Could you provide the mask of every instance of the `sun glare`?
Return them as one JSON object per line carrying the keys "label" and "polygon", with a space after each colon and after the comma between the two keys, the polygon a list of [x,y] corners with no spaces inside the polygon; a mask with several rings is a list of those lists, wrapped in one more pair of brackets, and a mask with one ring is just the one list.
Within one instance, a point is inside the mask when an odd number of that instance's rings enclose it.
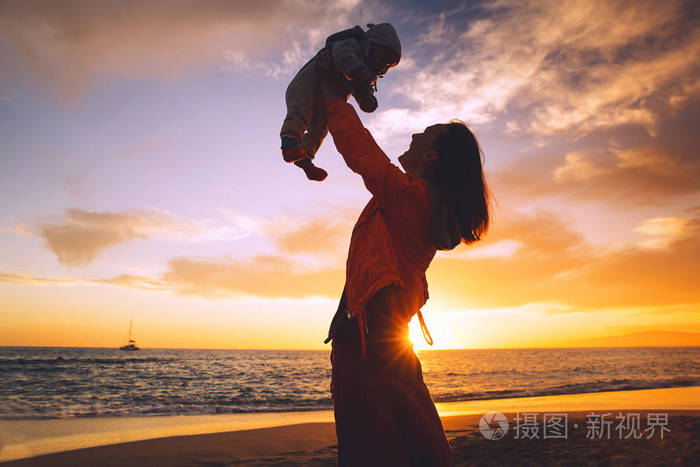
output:
{"label": "sun glare", "polygon": [[424,319],[428,330],[433,340],[433,346],[429,345],[424,338],[421,329],[419,320],[416,314],[409,324],[409,337],[414,346],[414,350],[443,349],[447,349],[451,348],[452,336],[452,329],[448,320],[443,316],[434,312],[424,313]]}

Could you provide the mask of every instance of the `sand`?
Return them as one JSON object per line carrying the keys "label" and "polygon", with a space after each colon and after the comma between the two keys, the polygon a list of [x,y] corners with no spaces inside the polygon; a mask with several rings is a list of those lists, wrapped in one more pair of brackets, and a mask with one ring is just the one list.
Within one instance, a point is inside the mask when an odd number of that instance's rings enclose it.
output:
{"label": "sand", "polygon": [[[446,432],[455,453],[456,465],[700,465],[700,387],[618,392],[438,404]],[[134,466],[141,465],[164,466],[285,465],[335,465],[336,441],[332,418],[328,421],[315,421],[263,428],[243,429],[214,433],[163,437],[66,451],[7,462],[2,466]],[[509,430],[502,439],[493,440],[485,438],[478,426],[481,418],[486,411],[499,411],[509,420]],[[543,414],[566,413],[568,430],[566,439],[543,439],[541,424]],[[516,439],[514,425],[516,413],[538,413],[539,439]],[[611,413],[607,418],[613,420],[610,437],[589,439],[588,416],[592,413]],[[615,429],[617,422],[614,417],[620,413],[627,418],[639,414],[641,439],[621,439]],[[662,440],[658,426],[649,440],[647,417],[649,413],[667,414],[668,421]],[[265,414],[288,423],[296,417],[309,417],[323,420],[328,411],[288,416],[284,414]],[[176,426],[171,417],[159,417],[166,426]],[[5,445],[0,454],[11,452],[13,445]],[[259,418],[248,417],[247,422],[266,423]],[[35,446],[39,446],[42,439],[34,439]],[[106,439],[103,433],[95,438]],[[43,438],[50,444],[51,437]]]}

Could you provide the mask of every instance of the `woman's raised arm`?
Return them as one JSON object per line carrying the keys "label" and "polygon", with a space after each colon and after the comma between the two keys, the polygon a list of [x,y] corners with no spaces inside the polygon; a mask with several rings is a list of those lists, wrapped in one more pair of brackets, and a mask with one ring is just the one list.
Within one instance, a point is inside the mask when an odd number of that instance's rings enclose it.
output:
{"label": "woman's raised arm", "polygon": [[370,192],[378,198],[382,198],[386,180],[392,167],[399,172],[398,168],[392,165],[389,159],[376,143],[370,133],[363,125],[353,107],[341,99],[333,99],[327,103],[326,109],[328,120],[328,127],[337,150],[341,155],[350,169],[362,176],[365,185]]}
{"label": "woman's raised arm", "polygon": [[395,197],[414,185],[409,176],[393,164],[377,144],[370,133],[363,125],[353,106],[346,102],[348,95],[347,88],[341,85],[342,81],[338,82],[337,72],[333,67],[329,55],[322,52],[319,56],[318,65],[320,84],[326,105],[327,125],[337,150],[342,156],[350,169],[362,176],[365,186],[377,199],[380,204],[391,203]]}

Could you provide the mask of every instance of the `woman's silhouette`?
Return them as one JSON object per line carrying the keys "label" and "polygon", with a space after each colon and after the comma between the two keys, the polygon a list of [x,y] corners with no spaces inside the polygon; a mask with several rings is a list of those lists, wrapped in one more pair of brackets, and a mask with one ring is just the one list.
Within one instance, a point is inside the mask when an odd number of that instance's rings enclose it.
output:
{"label": "woman's silhouette", "polygon": [[332,340],[332,391],[338,441],[338,465],[343,466],[449,466],[452,461],[452,453],[434,404],[422,377],[422,369],[408,337],[408,321],[418,313],[423,331],[427,332],[420,311],[428,296],[425,272],[437,249],[452,249],[460,242],[473,243],[487,231],[489,223],[488,191],[484,181],[480,149],[472,132],[461,122],[432,125],[419,134],[414,134],[409,149],[398,159],[406,173],[392,164],[362,124],[353,107],[346,102],[348,96],[326,58],[319,61],[319,74],[328,117],[328,126],[337,149],[351,169],[362,176],[365,186],[373,195],[353,229],[347,264],[346,286],[326,341]]}

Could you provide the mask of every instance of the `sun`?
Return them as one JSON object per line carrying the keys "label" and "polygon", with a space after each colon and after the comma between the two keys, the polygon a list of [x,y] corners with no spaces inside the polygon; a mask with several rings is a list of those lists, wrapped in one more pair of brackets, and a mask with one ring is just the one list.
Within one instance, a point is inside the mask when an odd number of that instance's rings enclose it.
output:
{"label": "sun", "polygon": [[447,349],[451,348],[452,336],[453,336],[451,323],[443,313],[429,312],[423,313],[426,326],[433,340],[433,346],[429,345],[425,340],[422,333],[419,320],[416,314],[409,323],[409,338],[414,346],[414,350],[443,349]]}

